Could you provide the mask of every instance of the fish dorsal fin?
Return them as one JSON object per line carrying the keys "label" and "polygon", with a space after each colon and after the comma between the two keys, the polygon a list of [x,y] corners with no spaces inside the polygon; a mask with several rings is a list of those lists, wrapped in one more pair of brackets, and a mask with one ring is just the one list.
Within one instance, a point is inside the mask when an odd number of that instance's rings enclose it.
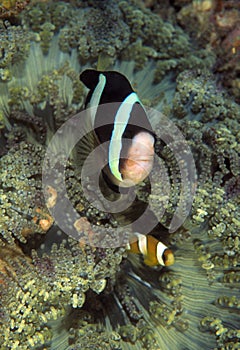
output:
{"label": "fish dorsal fin", "polygon": [[101,73],[102,72],[92,69],[85,69],[80,75],[80,79],[87,88],[91,90],[95,89],[99,81],[99,76]]}
{"label": "fish dorsal fin", "polygon": [[122,176],[119,170],[120,155],[122,147],[122,137],[128,123],[133,106],[136,103],[141,103],[136,93],[132,92],[131,94],[127,96],[120,106],[117,112],[115,119],[114,126],[110,143],[109,148],[109,166],[113,175],[120,181],[122,181]]}

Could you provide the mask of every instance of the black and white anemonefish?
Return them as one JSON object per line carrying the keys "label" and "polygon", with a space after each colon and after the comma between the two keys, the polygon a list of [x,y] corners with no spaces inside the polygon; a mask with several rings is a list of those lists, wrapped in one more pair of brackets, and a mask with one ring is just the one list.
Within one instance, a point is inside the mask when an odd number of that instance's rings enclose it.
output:
{"label": "black and white anemonefish", "polygon": [[144,263],[149,266],[155,266],[159,265],[166,266],[171,266],[174,262],[174,256],[171,250],[164,244],[151,235],[146,235],[138,233],[135,233],[136,240],[128,244],[126,248],[132,253],[142,254],[144,258]]}
{"label": "black and white anemonefish", "polygon": [[[122,187],[130,187],[144,180],[152,170],[154,158],[154,145],[155,139],[151,126],[144,108],[137,95],[133,90],[129,81],[124,75],[116,71],[99,71],[91,69],[87,69],[80,74],[80,79],[90,90],[86,99],[86,107],[96,107],[95,112],[91,114],[91,122],[94,129],[98,144],[103,144],[108,141],[108,166],[104,168],[104,172],[113,184]],[[104,110],[96,108],[101,105],[107,105]]]}
{"label": "black and white anemonefish", "polygon": [[[145,110],[138,97],[127,78],[121,73],[114,71],[99,71],[91,69],[87,69],[80,74],[80,79],[89,90],[86,100],[85,107],[89,108],[93,107],[93,112],[90,113],[90,121],[93,128],[96,142],[95,146],[108,142],[107,159],[108,166],[103,169],[103,175],[107,176],[108,180],[113,186],[124,187],[130,187],[144,180],[150,173],[152,169],[154,160],[154,150],[155,136]],[[133,253],[143,254],[145,264],[149,266],[171,266],[174,262],[174,256],[172,252],[168,247],[151,235],[146,235],[136,232],[133,236],[137,239],[127,245],[127,249]],[[106,109],[97,108],[102,105],[107,105]],[[131,216],[133,213],[134,209],[129,211]],[[89,138],[86,143],[90,143]],[[131,141],[126,143],[126,139]],[[135,202],[133,207],[137,207]],[[83,147],[80,152],[83,153]]]}

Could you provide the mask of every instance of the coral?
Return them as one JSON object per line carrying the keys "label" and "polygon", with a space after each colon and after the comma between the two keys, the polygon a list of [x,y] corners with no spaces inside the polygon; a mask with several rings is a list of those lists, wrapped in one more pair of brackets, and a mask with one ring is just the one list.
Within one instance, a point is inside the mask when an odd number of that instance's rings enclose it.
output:
{"label": "coral", "polygon": [[[104,329],[104,327],[98,324],[90,323],[91,319],[91,315],[84,313],[78,313],[78,324],[77,331],[75,328],[70,329],[71,335],[70,343],[75,344],[68,347],[68,350],[75,350],[86,349],[98,350],[111,349],[118,350],[122,349],[120,344],[121,336],[116,332],[109,332]],[[89,338],[89,334],[91,334],[91,338]]]}
{"label": "coral", "polygon": [[24,10],[27,5],[29,4],[30,0],[4,0],[1,2],[0,9],[0,19],[10,19],[17,18],[20,12]]}
{"label": "coral", "polygon": [[57,1],[32,1],[21,14],[22,23],[26,27],[37,33],[40,33],[46,25],[46,23],[56,32],[68,22],[74,15],[74,11],[70,4],[65,2]]}
{"label": "coral", "polygon": [[215,51],[216,57],[216,64],[214,67],[215,72],[221,73],[219,77],[223,85],[228,88],[231,93],[235,96],[236,101],[239,101],[239,77],[238,79],[239,68],[239,3],[235,1],[213,0],[199,2],[194,1],[181,8],[177,15],[177,21],[184,29],[196,42],[198,46],[211,48]]}
{"label": "coral", "polygon": [[[111,228],[118,226],[114,218],[110,213],[106,212],[102,212],[98,209],[90,202],[88,203],[86,200],[82,189],[79,189],[79,178],[71,168],[69,171],[67,169],[67,174],[69,181],[67,185],[67,190],[69,197],[71,201],[75,206],[77,210],[82,217],[86,217],[91,223],[93,225],[99,225],[98,230],[100,234],[101,229],[103,234],[103,236],[107,235],[108,228],[110,229],[109,234],[111,233]],[[103,229],[100,228],[103,224]],[[95,195],[97,199],[97,194],[95,194]]]}
{"label": "coral", "polygon": [[[55,33],[60,32],[59,44],[60,49],[66,52],[70,52],[72,48],[77,48],[81,60],[85,61],[91,59],[97,58],[99,54],[106,54],[113,57],[129,44],[129,29],[122,19],[121,12],[114,1],[109,1],[104,3],[100,1],[96,1],[92,6],[84,6],[85,8],[78,9],[73,7],[65,2],[54,2],[38,3],[28,7],[22,14],[22,18],[24,26],[28,27],[39,35],[44,52],[47,53],[51,36]],[[88,36],[85,36],[86,28],[88,31]]]}
{"label": "coral", "polygon": [[1,271],[1,277],[2,285],[4,285],[5,291],[1,290],[1,335],[0,340],[1,348],[8,349],[16,349],[20,347],[24,349],[34,348],[34,345],[47,343],[51,338],[51,331],[43,325],[47,322],[47,320],[61,315],[61,307],[58,307],[58,312],[52,305],[43,311],[41,304],[44,300],[46,296],[42,282],[30,259],[25,256],[19,249],[6,247],[1,248],[1,261],[4,261],[5,266],[4,271]]}
{"label": "coral", "polygon": [[23,61],[27,56],[29,51],[30,45],[30,36],[28,32],[24,30],[21,26],[12,26],[9,22],[5,21],[0,21],[0,35],[1,47],[0,70],[0,77],[1,81],[7,81],[11,79],[11,74],[9,70],[11,65]]}
{"label": "coral", "polygon": [[239,330],[231,330],[222,324],[222,322],[219,318],[215,317],[207,317],[207,316],[202,320],[201,325],[204,330],[206,330],[211,331],[215,333],[217,341],[218,347],[219,348],[231,349],[236,349],[239,347],[240,343],[238,340],[239,338]]}
{"label": "coral", "polygon": [[[70,4],[62,3],[41,2],[27,7],[21,16],[24,30],[20,27],[9,26],[7,33],[11,33],[15,27],[22,36],[28,28],[37,33],[37,36],[30,35],[32,41],[29,56],[23,68],[25,79],[23,80],[19,71],[13,67],[6,67],[2,73],[3,80],[11,82],[2,86],[4,92],[2,102],[4,118],[17,103],[31,115],[35,107],[44,109],[48,102],[47,95],[49,95],[50,105],[53,109],[53,113],[58,121],[57,126],[61,124],[69,113],[74,113],[67,108],[72,102],[79,108],[82,102],[82,87],[77,76],[80,71],[80,67],[77,61],[77,50],[81,60],[85,60],[89,58],[96,60],[99,55],[110,57],[109,65],[122,52],[122,59],[132,59],[136,61],[135,68],[141,68],[149,59],[156,60],[158,69],[155,69],[155,81],[160,81],[169,71],[177,73],[188,67],[204,67],[213,65],[214,58],[212,54],[206,50],[200,50],[192,51],[188,37],[178,28],[169,23],[165,23],[157,16],[133,3],[126,4],[122,2],[118,5],[112,2],[108,3],[97,2],[93,7],[78,8],[74,13]],[[91,28],[88,32],[88,43],[84,35],[85,28]],[[10,104],[5,99],[9,92],[12,96]],[[74,93],[71,99],[65,89],[69,89]],[[33,77],[31,73],[33,68],[38,67],[37,72]],[[133,17],[133,7],[136,13]],[[69,68],[66,62],[71,63]],[[21,43],[21,39],[19,46],[23,49]],[[62,54],[61,50],[67,53]],[[47,17],[43,14],[47,13]],[[151,41],[149,39],[151,33]],[[34,41],[38,41],[37,45]]]}
{"label": "coral", "polygon": [[[45,233],[52,224],[53,220],[48,214],[44,204],[44,200],[41,191],[41,163],[44,152],[41,146],[35,146],[22,141],[18,146],[14,147],[5,155],[0,159],[1,177],[0,183],[1,213],[1,240],[13,243],[15,238],[25,243],[28,236],[36,232],[41,233]],[[46,230],[45,221],[46,219],[49,224]]]}
{"label": "coral", "polygon": [[[28,349],[41,344],[48,347],[50,341],[52,337],[52,332],[48,325],[49,320],[55,320],[56,325],[60,326],[56,321],[68,316],[70,305],[74,308],[81,308],[85,301],[85,297],[90,289],[97,294],[101,293],[104,289],[106,285],[106,279],[113,277],[118,269],[119,263],[122,258],[122,253],[121,249],[113,251],[111,249],[104,251],[104,258],[100,261],[96,260],[97,254],[91,249],[87,247],[81,247],[76,241],[68,240],[70,248],[66,248],[66,242],[61,244],[58,248],[55,243],[51,248],[49,254],[43,253],[32,252],[32,258],[27,257],[17,248],[6,246],[1,249],[1,280],[1,284],[5,286],[5,293],[1,295],[1,317],[2,329],[0,341],[1,347],[8,349],[16,348],[20,345],[22,349]],[[93,337],[91,342],[95,343]]]}
{"label": "coral", "polygon": [[[71,55],[67,54],[59,54],[58,43],[58,37],[54,37],[51,41],[51,47],[47,56],[43,54],[41,43],[32,43],[29,54],[22,71],[13,66],[10,73],[15,77],[8,82],[0,84],[2,91],[0,102],[0,110],[2,114],[7,128],[11,129],[11,123],[16,122],[16,114],[20,111],[22,115],[29,115],[28,125],[34,119],[36,125],[42,124],[40,132],[45,128],[46,130],[57,128],[66,120],[68,115],[77,111],[83,102],[83,87],[78,77],[80,69],[75,52]],[[37,74],[32,74],[33,69]],[[41,118],[42,122],[38,119]]]}
{"label": "coral", "polygon": [[[45,279],[47,283],[52,285],[48,287],[49,300],[53,300],[55,298],[60,298],[60,304],[65,305],[72,305],[73,308],[81,308],[85,301],[85,293],[90,289],[98,294],[103,291],[107,283],[107,278],[113,277],[118,269],[118,266],[122,258],[123,249],[114,250],[110,249],[105,250],[101,261],[99,261],[98,256],[99,252],[87,246],[82,246],[76,241],[68,240],[69,248],[63,242],[58,249],[56,243],[52,246],[50,254],[45,254],[41,257],[38,257],[34,252],[33,259],[33,263],[39,270],[43,272],[43,279]],[[54,281],[51,280],[54,275]]]}
{"label": "coral", "polygon": [[154,58],[157,62],[157,69],[155,73],[155,77],[156,81],[160,81],[169,71],[174,72],[178,72],[190,67],[197,67],[202,68],[212,66],[215,60],[214,53],[208,50],[196,50],[195,52],[192,50],[188,36],[184,33],[180,27],[175,26],[169,22],[164,22],[158,15],[151,13],[148,9],[143,10],[137,2],[129,2],[121,1],[119,5],[124,15],[124,19],[131,31],[130,41],[132,45],[127,47],[123,52],[122,57],[129,60],[134,59],[137,63],[136,68],[142,68],[149,58]]}
{"label": "coral", "polygon": [[48,22],[46,22],[41,26],[41,30],[39,34],[41,42],[41,46],[44,54],[47,54],[49,50],[51,43],[51,39],[52,39],[54,35],[54,31],[55,27],[52,23]]}
{"label": "coral", "polygon": [[[19,24],[3,26],[1,33],[6,50],[6,59],[1,67],[5,81],[1,82],[0,117],[1,123],[0,194],[1,210],[0,285],[0,322],[1,326],[0,347],[4,349],[60,348],[65,349],[173,349],[222,349],[239,348],[239,217],[238,213],[240,188],[239,145],[239,125],[240,109],[216,83],[214,76],[204,68],[211,68],[215,58],[205,45],[207,36],[200,37],[199,47],[194,46],[186,33],[173,23],[165,22],[157,15],[144,8],[139,1],[88,1],[31,3],[22,13]],[[140,255],[127,255],[125,248],[111,248],[111,243],[116,244],[121,232],[120,224],[127,224],[135,213],[127,210],[121,217],[98,209],[85,198],[76,164],[71,156],[66,165],[65,174],[67,195],[79,215],[75,222],[70,222],[66,210],[62,214],[66,225],[72,224],[81,238],[79,241],[68,238],[59,228],[47,208],[53,212],[64,196],[58,182],[46,188],[44,201],[42,190],[42,164],[49,139],[60,125],[81,109],[86,93],[77,76],[82,69],[79,61],[89,60],[92,66],[102,54],[110,55],[113,63],[116,59],[131,59],[131,62],[117,62],[114,67],[129,78],[144,104],[156,107],[175,123],[184,136],[194,158],[197,170],[196,193],[190,215],[177,231],[169,233],[167,229],[181,198],[181,178],[179,162],[172,149],[189,152],[171,128],[172,140],[169,145],[161,139],[162,120],[152,119],[156,134],[156,154],[165,166],[166,172],[161,171],[161,164],[151,173],[155,187],[147,180],[136,189],[140,203],[149,202],[156,216],[164,209],[162,218],[151,234],[168,244],[174,251],[176,263],[169,268],[148,268]],[[20,43],[25,31],[32,37],[29,52]],[[93,240],[99,234],[106,248],[95,247]],[[173,1],[175,8],[190,3],[185,0]],[[87,189],[95,196],[99,195],[90,182]],[[184,195],[186,201],[193,195],[191,188]],[[224,29],[224,22],[219,16],[218,23]],[[184,215],[187,208],[183,207],[180,213]],[[184,169],[187,175],[193,169]],[[167,190],[171,193],[166,200]]]}
{"label": "coral", "polygon": [[[46,141],[47,127],[42,118],[36,115],[31,115],[18,111],[13,111],[9,117],[9,118],[13,124],[9,131],[6,135],[7,143],[7,148],[9,149],[14,146],[18,144],[22,141],[32,141],[34,138],[38,143],[45,144]],[[9,103],[10,105],[12,101],[10,99]]]}
{"label": "coral", "polygon": [[[86,8],[78,12],[77,20],[70,21],[68,25],[60,31],[60,40],[59,44],[61,49],[64,51],[68,51],[72,48],[77,47],[81,60],[85,61],[99,56],[99,54],[105,54],[109,56],[114,57],[124,48],[129,44],[129,35],[130,35],[128,27],[124,22],[120,11],[117,5],[114,1],[104,2],[106,3],[100,2],[95,2],[93,7]],[[83,35],[87,27],[88,32],[88,36]]]}
{"label": "coral", "polygon": [[83,101],[82,95],[83,93],[83,88],[81,82],[79,81],[77,72],[71,68],[67,61],[64,65],[57,70],[56,69],[51,72],[42,76],[42,77],[38,82],[35,90],[32,94],[30,100],[31,105],[36,106],[44,106],[48,103],[52,110],[52,115],[54,120],[54,124],[56,128],[61,125],[64,120],[69,113],[73,113],[74,109],[70,110],[68,108],[70,105],[69,95],[67,95],[64,89],[70,89],[72,93],[71,100],[73,106],[75,103],[75,110],[79,108],[79,106]]}
{"label": "coral", "polygon": [[214,40],[215,33],[214,32],[214,24],[212,20],[212,15],[215,10],[216,5],[216,1],[205,1],[197,2],[199,1],[193,1],[188,4],[181,4],[181,8],[177,15],[177,21],[193,38],[197,38],[198,45],[206,45],[209,41]]}
{"label": "coral", "polygon": [[204,225],[209,238],[213,245],[212,252],[210,247],[204,259],[202,255],[202,263],[214,270],[214,266],[220,267],[228,255],[230,266],[237,266],[239,260],[238,233],[238,223],[239,219],[235,209],[239,206],[238,185],[240,171],[239,158],[239,107],[234,103],[222,92],[218,90],[211,76],[194,72],[184,73],[180,74],[174,99],[172,112],[175,118],[182,118],[177,123],[191,147],[198,173],[198,186],[191,214],[191,225]]}
{"label": "coral", "polygon": [[[171,235],[170,242],[179,247],[175,253],[176,262],[170,271],[159,274],[161,300],[151,300],[151,295],[158,296],[158,291],[149,294],[147,302],[143,295],[147,295],[147,288],[154,288],[156,282],[155,277],[149,278],[144,271],[140,273],[138,263],[133,263],[135,276],[130,272],[128,278],[135,278],[136,283],[141,285],[141,296],[136,286],[132,292],[143,306],[148,303],[148,311],[161,329],[158,344],[163,349],[168,348],[171,341],[171,348],[187,347],[199,349],[206,346],[206,340],[200,332],[197,337],[197,343],[190,345],[191,333],[195,316],[199,314],[198,324],[202,324],[201,330],[210,332],[213,336],[208,339],[208,349],[213,348],[217,343],[219,348],[238,348],[239,344],[238,340],[239,324],[237,320],[239,300],[237,294],[239,271],[239,219],[237,211],[239,204],[239,106],[229,99],[228,95],[218,89],[211,74],[198,71],[188,71],[180,74],[177,79],[177,84],[171,107],[159,104],[160,108],[168,114],[176,123],[190,146],[196,164],[198,177],[196,194],[190,216],[181,229]],[[164,159],[164,163],[170,171],[171,197],[162,220],[166,225],[168,217],[172,215],[177,202],[180,189],[178,164],[168,145],[157,139],[156,146],[157,153]],[[152,205],[155,211],[165,205],[164,198],[164,190],[167,186],[162,180],[159,169],[153,175],[157,185],[152,199]],[[191,304],[194,300],[195,286],[199,286],[198,294],[202,295],[204,300],[209,299],[213,307],[204,303],[199,311]],[[170,329],[175,328],[186,336],[188,340],[181,340],[181,344],[174,344]],[[167,342],[163,336],[164,326],[168,328]],[[185,288],[190,285],[194,287],[190,296]],[[196,261],[196,268],[188,268],[190,261]],[[193,318],[184,317],[187,313],[190,309]],[[170,295],[174,297],[172,303],[168,304]],[[221,320],[216,318],[221,311]],[[168,300],[167,304],[163,303],[163,299]]]}
{"label": "coral", "polygon": [[205,73],[200,70],[192,70],[190,71],[186,71],[179,75],[177,79],[177,92],[173,100],[173,113],[176,118],[183,118],[185,115],[189,119],[199,120],[203,122],[215,122],[220,121],[226,118],[234,119],[239,117],[239,111],[238,107],[225,97],[226,95],[224,92],[217,88],[213,80],[213,76],[208,72]]}
{"label": "coral", "polygon": [[[156,79],[160,80],[171,68],[177,72],[189,67],[189,64],[193,66],[206,67],[214,64],[214,55],[211,51],[203,49],[199,51],[193,52],[191,48],[188,36],[180,28],[161,20],[159,16],[142,7],[140,3],[135,1],[129,2],[122,1],[118,3],[111,1],[105,2],[97,1],[93,3],[89,2],[81,3],[76,1],[77,8],[73,11],[71,5],[63,2],[57,3],[40,3],[29,6],[22,14],[22,19],[24,26],[29,28],[38,34],[40,41],[45,53],[48,51],[50,40],[54,33],[59,33],[59,47],[64,52],[69,52],[74,48],[78,49],[79,59],[83,62],[90,59],[93,63],[99,55],[110,57],[110,63],[114,62],[117,55],[122,54],[123,59],[134,59],[137,63],[136,68],[141,69],[150,57],[159,61],[159,68],[156,72]],[[86,28],[88,31],[88,36],[84,35]],[[47,16],[43,15],[47,12]]]}
{"label": "coral", "polygon": [[220,46],[217,50],[219,53],[219,58],[217,66],[216,71],[220,72],[222,76],[221,80],[223,85],[235,96],[236,101],[240,102],[238,97],[240,88],[239,77],[239,69],[240,41],[239,20],[234,27],[232,25],[231,29],[219,46]]}

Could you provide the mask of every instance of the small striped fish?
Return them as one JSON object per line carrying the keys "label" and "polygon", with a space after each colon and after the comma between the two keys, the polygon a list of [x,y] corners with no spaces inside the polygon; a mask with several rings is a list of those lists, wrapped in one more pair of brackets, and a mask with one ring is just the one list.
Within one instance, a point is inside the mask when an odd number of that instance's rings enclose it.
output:
{"label": "small striped fish", "polygon": [[159,265],[166,266],[171,266],[174,262],[174,256],[172,252],[168,247],[151,235],[145,235],[138,233],[134,233],[137,240],[127,245],[127,248],[131,253],[142,254],[144,258],[144,263],[149,266],[155,266]]}

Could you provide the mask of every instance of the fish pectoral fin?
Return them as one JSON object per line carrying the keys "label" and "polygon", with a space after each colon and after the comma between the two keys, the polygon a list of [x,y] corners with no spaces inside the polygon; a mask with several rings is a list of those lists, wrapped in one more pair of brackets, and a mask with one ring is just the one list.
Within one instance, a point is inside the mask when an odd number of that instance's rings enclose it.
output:
{"label": "fish pectoral fin", "polygon": [[[82,170],[83,166],[89,169],[90,173],[100,165],[100,159],[96,159],[96,151],[93,155],[92,153],[99,144],[94,130],[93,129],[91,120],[91,116],[89,111],[85,111],[86,115],[83,115],[84,120],[81,124],[83,129],[81,131],[82,137],[75,146],[73,150],[73,155],[74,163],[76,168],[76,172],[80,174]],[[101,157],[102,160],[102,154]],[[100,153],[102,152],[97,152]]]}
{"label": "fish pectoral fin", "polygon": [[81,174],[82,178],[90,178],[94,180],[94,178],[97,186],[99,182],[99,178],[104,167],[107,163],[107,157],[106,153],[102,147],[98,145],[98,147],[92,150],[85,159],[82,165],[81,170]]}

